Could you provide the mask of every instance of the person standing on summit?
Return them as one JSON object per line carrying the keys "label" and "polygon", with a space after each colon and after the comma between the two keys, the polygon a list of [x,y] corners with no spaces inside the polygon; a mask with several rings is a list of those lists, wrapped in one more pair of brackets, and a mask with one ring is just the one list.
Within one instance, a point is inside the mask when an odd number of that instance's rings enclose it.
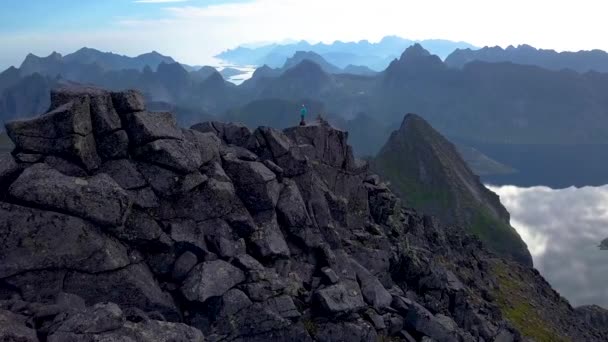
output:
{"label": "person standing on summit", "polygon": [[305,118],[308,112],[308,111],[305,105],[303,103],[302,106],[300,110],[300,114],[301,118],[300,126],[304,126],[306,125]]}

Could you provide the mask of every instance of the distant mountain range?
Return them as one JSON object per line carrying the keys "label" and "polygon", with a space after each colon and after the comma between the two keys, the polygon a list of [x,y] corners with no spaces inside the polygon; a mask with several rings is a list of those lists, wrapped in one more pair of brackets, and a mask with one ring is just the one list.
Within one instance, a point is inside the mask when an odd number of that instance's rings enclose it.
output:
{"label": "distant mountain range", "polygon": [[557,70],[568,69],[579,72],[587,72],[591,71],[602,72],[608,72],[608,53],[598,50],[571,52],[558,52],[551,50],[537,49],[528,45],[520,45],[516,47],[510,46],[505,49],[498,47],[485,47],[481,49],[459,48],[449,55],[445,60],[446,64],[451,67],[461,68],[468,63],[474,61],[495,62],[510,62],[518,64],[531,65],[539,66],[551,70]]}
{"label": "distant mountain range", "polygon": [[340,68],[345,68],[349,66],[365,66],[375,71],[380,71],[386,68],[392,60],[398,57],[404,49],[416,43],[420,43],[427,49],[443,58],[447,57],[450,53],[459,48],[463,49],[467,48],[475,49],[474,45],[464,42],[456,42],[445,40],[425,40],[419,41],[406,39],[394,36],[387,36],[377,43],[371,43],[366,40],[355,42],[343,42],[339,41],[329,44],[319,43],[314,45],[304,41],[291,44],[270,44],[255,48],[240,47],[222,52],[216,57],[229,62],[242,65],[267,65],[273,68],[282,67],[289,58],[299,51],[310,51],[320,55],[330,63]]}
{"label": "distant mountain range", "polygon": [[[338,127],[351,131],[350,140],[359,156],[374,156],[386,141],[391,132],[399,127],[403,114],[409,112],[418,113],[462,150],[469,151],[467,163],[486,179],[498,184],[547,185],[555,187],[604,184],[608,182],[608,97],[608,73],[581,73],[565,70],[556,71],[534,66],[508,62],[494,63],[473,61],[460,68],[451,68],[438,57],[417,44],[408,48],[382,72],[359,75],[346,73],[345,69],[328,61],[320,54],[308,51],[296,53],[280,68],[259,67],[250,79],[237,86],[228,82],[213,67],[203,67],[191,72],[181,64],[161,61],[156,68],[105,70],[98,65],[68,62],[56,55],[38,59],[39,72],[24,76],[19,68],[11,68],[0,74],[0,121],[42,113],[49,105],[48,89],[58,85],[72,82],[96,85],[112,89],[136,88],[142,91],[148,100],[162,108],[174,108],[182,125],[187,125],[211,116],[241,116],[241,121],[264,125],[285,127],[298,121],[298,109],[303,102],[311,107],[310,117],[321,114]],[[248,113],[256,118],[247,120]],[[547,175],[547,167],[553,171]]]}

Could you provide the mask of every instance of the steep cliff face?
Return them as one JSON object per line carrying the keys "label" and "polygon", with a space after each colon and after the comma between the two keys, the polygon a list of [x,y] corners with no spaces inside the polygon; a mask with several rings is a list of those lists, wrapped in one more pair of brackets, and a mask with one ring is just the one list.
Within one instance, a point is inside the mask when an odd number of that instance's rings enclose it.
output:
{"label": "steep cliff face", "polygon": [[366,164],[355,159],[347,142],[348,134],[321,122],[282,131],[261,127],[253,132],[241,125],[209,122],[181,130],[170,113],[148,113],[138,92],[112,93],[90,87],[55,90],[51,95],[51,111],[35,119],[8,123],[6,129],[17,147],[11,155],[3,155],[0,165],[0,320],[0,340],[43,341],[356,341],[398,340],[407,341],[524,341],[522,334],[540,341],[604,341],[606,337],[583,322],[534,270],[487,254],[479,240],[456,228],[442,227],[433,219],[401,206],[400,201],[378,177],[368,171]]}
{"label": "steep cliff face", "polygon": [[495,252],[504,257],[508,257],[528,265],[532,265],[532,260],[526,245],[515,230],[510,225],[508,212],[500,202],[498,196],[483,186],[477,176],[473,174],[453,145],[423,119],[415,114],[407,114],[398,130],[392,133],[388,141],[374,160],[374,169],[388,180],[407,205],[438,217],[447,224],[453,224],[468,228],[471,233],[475,234]]}

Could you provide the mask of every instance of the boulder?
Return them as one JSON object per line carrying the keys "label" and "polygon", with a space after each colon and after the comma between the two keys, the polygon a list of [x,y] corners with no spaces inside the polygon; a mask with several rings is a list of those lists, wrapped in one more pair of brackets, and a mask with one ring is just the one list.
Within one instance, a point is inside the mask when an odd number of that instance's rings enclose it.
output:
{"label": "boulder", "polygon": [[230,144],[240,146],[246,146],[249,139],[252,133],[243,123],[225,123],[214,121],[212,122],[207,122],[196,124],[190,128],[194,130],[205,133],[207,132],[216,134],[220,139],[224,140],[226,144]]}
{"label": "boulder", "polygon": [[235,264],[244,270],[249,271],[262,271],[264,270],[264,266],[258,261],[254,258],[248,254],[240,254],[242,255],[237,255],[235,258]]}
{"label": "boulder", "polygon": [[460,341],[457,334],[457,324],[449,317],[439,314],[435,316],[420,304],[414,302],[410,307],[405,318],[405,323],[408,328],[427,336],[439,342],[456,342]]}
{"label": "boulder", "polygon": [[32,164],[40,162],[44,159],[45,156],[43,154],[19,152],[14,154],[14,157],[17,162],[27,164]]}
{"label": "boulder", "polygon": [[290,254],[290,251],[277,221],[275,212],[273,210],[256,214],[254,220],[259,228],[253,234],[250,238],[252,245],[252,249],[255,254],[262,259],[281,258],[288,258]]}
{"label": "boulder", "polygon": [[4,341],[8,342],[12,341],[25,342],[37,342],[39,341],[35,330],[27,326],[26,325],[27,318],[23,316],[12,313],[12,312],[0,309],[0,341]]}
{"label": "boulder", "polygon": [[127,190],[135,189],[145,187],[147,183],[142,174],[138,170],[136,165],[131,161],[127,159],[120,159],[118,160],[114,160],[108,161],[102,164],[97,173],[105,173],[114,179],[118,185]]}
{"label": "boulder", "polygon": [[96,141],[97,143],[97,151],[100,157],[104,160],[119,159],[128,157],[129,140],[128,136],[125,130],[118,130],[105,135],[106,136],[97,137]]}
{"label": "boulder", "polygon": [[325,267],[321,269],[321,271],[325,278],[325,280],[329,285],[338,283],[340,279],[334,270],[328,267]]}
{"label": "boulder", "polygon": [[246,294],[241,291],[237,289],[231,289],[222,296],[221,301],[217,315],[218,318],[224,318],[232,316],[236,314],[240,311],[252,305],[253,303],[247,296]]}
{"label": "boulder", "polygon": [[65,175],[73,177],[87,177],[88,173],[83,169],[79,166],[63,158],[54,156],[48,156],[44,159],[44,163],[50,166]]}
{"label": "boulder", "polygon": [[198,170],[184,175],[154,164],[146,163],[140,162],[142,163],[138,163],[138,167],[141,172],[154,191],[154,192],[163,197],[170,197],[185,194],[199,186],[208,180],[208,177],[202,174]]}
{"label": "boulder", "polygon": [[142,321],[136,323],[127,320],[124,312],[114,303],[104,303],[82,310],[74,311],[63,317],[57,318],[48,337],[48,342],[106,341],[161,342],[173,341],[188,342],[204,342],[203,334],[196,329],[180,323],[175,323],[152,320],[144,316]]}
{"label": "boulder", "polygon": [[172,220],[168,225],[170,232],[171,239],[179,246],[196,252],[200,254],[207,252],[208,250],[205,240],[203,225],[197,223],[193,220]]}
{"label": "boulder", "polygon": [[212,297],[221,296],[233,287],[245,280],[243,272],[234,266],[222,260],[205,262],[195,267],[190,273],[181,288],[181,292],[187,300],[192,301],[203,302]]}
{"label": "boulder", "polygon": [[92,177],[82,178],[66,176],[44,164],[37,164],[26,169],[10,187],[9,192],[10,196],[20,201],[40,207],[67,213],[84,218],[101,225],[114,226],[119,226],[123,224],[130,209],[131,202],[126,192],[109,176],[105,174],[100,174]]}
{"label": "boulder", "polygon": [[123,307],[135,307],[145,311],[157,311],[164,315],[168,320],[180,320],[180,314],[171,296],[163,292],[146,264],[138,263],[113,271],[96,274],[77,272],[68,272],[64,279],[64,291],[76,294],[84,298],[88,305],[103,302],[113,302]]}
{"label": "boulder", "polygon": [[32,119],[12,121],[6,124],[7,133],[15,144],[18,150],[30,153],[35,153],[47,155],[59,155],[79,162],[89,170],[97,168],[100,162],[96,149],[96,144],[94,139],[88,98],[80,101],[76,100],[67,103],[41,116]]}
{"label": "boulder", "polygon": [[10,153],[0,153],[0,186],[10,183],[20,170],[20,168]]}
{"label": "boulder", "polygon": [[205,239],[210,250],[223,258],[230,258],[240,254],[245,254],[245,245],[244,241],[239,240],[239,238],[225,221],[221,219],[213,219],[199,223],[199,225],[205,233]]}
{"label": "boulder", "polygon": [[180,255],[173,266],[172,277],[175,280],[180,281],[184,280],[190,271],[195,267],[198,262],[197,256],[193,252],[187,251]]}
{"label": "boulder", "polygon": [[270,159],[282,169],[285,176],[290,177],[306,173],[310,168],[309,161],[296,144],[286,135],[282,132],[268,127],[260,127],[255,132],[249,144],[253,150],[266,159]]}
{"label": "boulder", "polygon": [[162,200],[161,205],[157,211],[158,216],[163,220],[178,219],[191,219],[197,221],[204,221],[215,218],[221,218],[227,215],[235,213],[236,209],[240,204],[236,195],[234,187],[231,183],[217,181],[213,179],[209,179],[200,186],[187,194],[172,199]]}
{"label": "boulder", "polygon": [[158,223],[154,219],[144,212],[137,210],[133,210],[127,219],[123,227],[115,229],[115,234],[120,240],[125,241],[134,246],[143,247],[148,251],[161,250],[166,250],[170,249],[173,243],[170,239],[164,232]]}
{"label": "boulder", "polygon": [[320,324],[316,329],[316,332],[314,336],[316,341],[324,342],[341,341],[372,342],[381,341],[378,336],[373,326],[369,323],[361,319],[354,322],[329,322]]}
{"label": "boulder", "polygon": [[280,185],[276,179],[276,175],[260,162],[243,161],[235,158],[226,158],[224,161],[224,168],[229,176],[235,184],[237,189],[237,193],[249,210],[257,212],[274,209],[277,203],[280,191]]}
{"label": "boulder", "polygon": [[309,159],[320,161],[334,167],[347,170],[354,170],[355,162],[351,147],[347,144],[348,132],[339,130],[328,125],[320,124],[292,127],[285,130],[285,134],[298,145],[307,146],[301,150]]}
{"label": "boulder", "polygon": [[126,248],[117,241],[102,234],[99,229],[87,222],[75,217],[54,212],[44,211],[0,202],[0,231],[3,237],[0,244],[0,279],[16,274],[41,269],[71,269],[89,273],[109,271],[127,266],[130,262]]}
{"label": "boulder", "polygon": [[348,313],[360,310],[366,306],[359,290],[359,289],[346,285],[342,283],[338,283],[316,291],[314,297],[318,307],[325,313],[329,315],[334,315]]}
{"label": "boulder", "polygon": [[143,209],[147,209],[158,208],[160,205],[159,199],[154,192],[150,187],[145,187],[143,188],[135,189],[126,191],[130,199],[133,203],[133,206]]}
{"label": "boulder", "polygon": [[133,90],[127,90],[120,92],[112,92],[111,95],[114,107],[117,112],[121,115],[136,112],[140,112],[145,110],[145,104],[143,95],[139,91]]}
{"label": "boulder", "polygon": [[224,336],[226,340],[235,341],[253,341],[257,342],[270,341],[301,341],[305,342],[312,341],[302,324],[293,324],[291,321],[284,318],[270,308],[262,303],[254,303],[254,304],[239,311],[228,319],[221,319],[217,321],[217,329],[218,333]]}
{"label": "boulder", "polygon": [[182,140],[184,137],[182,131],[178,127],[174,117],[171,113],[163,112],[142,112],[144,111],[122,115],[125,120],[127,133],[132,144],[136,146],[141,146],[157,140]]}
{"label": "boulder", "polygon": [[282,317],[286,319],[294,319],[300,317],[301,315],[294,303],[293,299],[287,295],[283,295],[275,297],[269,299],[266,303],[271,310],[277,313]]}
{"label": "boulder", "polygon": [[360,285],[362,294],[365,301],[377,310],[381,310],[391,306],[392,299],[392,295],[386,290],[377,277],[372,274],[365,268],[353,260],[351,263],[357,275],[357,279]]}
{"label": "boulder", "polygon": [[221,141],[215,134],[211,133],[202,133],[198,131],[194,130],[188,130],[184,129],[182,131],[185,138],[193,147],[197,151],[200,153],[201,164],[205,164],[210,162],[214,160],[218,160],[220,152]]}
{"label": "boulder", "polygon": [[89,105],[93,130],[96,136],[101,136],[121,128],[121,120],[114,108],[110,92],[102,89],[93,87],[76,85],[70,85],[51,90],[51,105],[50,110],[53,110],[65,104],[73,101],[78,102],[89,101]]}
{"label": "boulder", "polygon": [[136,148],[133,152],[134,156],[139,160],[160,165],[181,173],[191,173],[197,171],[202,164],[201,153],[193,146],[184,140],[167,139],[157,140]]}
{"label": "boulder", "polygon": [[295,182],[291,180],[285,180],[276,208],[279,219],[281,223],[288,227],[301,228],[311,225],[311,221],[308,215],[305,202]]}

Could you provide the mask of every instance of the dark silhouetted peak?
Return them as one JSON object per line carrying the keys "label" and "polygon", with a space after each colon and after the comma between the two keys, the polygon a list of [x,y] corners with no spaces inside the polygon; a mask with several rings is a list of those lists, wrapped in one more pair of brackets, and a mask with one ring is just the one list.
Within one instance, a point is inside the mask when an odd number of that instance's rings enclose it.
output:
{"label": "dark silhouetted peak", "polygon": [[424,58],[431,56],[430,52],[424,49],[420,44],[417,43],[412,45],[405,50],[401,56],[402,61],[403,60],[414,60]]}
{"label": "dark silhouetted peak", "polygon": [[46,58],[56,60],[61,60],[63,58],[61,54],[57,52],[54,51]]}
{"label": "dark silhouetted peak", "polygon": [[290,69],[285,72],[284,75],[294,76],[305,75],[327,75],[323,70],[320,65],[311,60],[305,59]]}
{"label": "dark silhouetted peak", "polygon": [[271,77],[277,77],[280,75],[281,71],[278,69],[274,69],[265,64],[254,71],[252,78]]}
{"label": "dark silhouetted peak", "polygon": [[443,69],[444,65],[439,57],[431,54],[419,44],[414,44],[406,49],[398,60],[393,61],[386,72],[403,70],[408,71],[423,71],[429,69]]}
{"label": "dark silhouetted peak", "polygon": [[213,74],[217,73],[217,69],[213,67],[209,66],[204,66],[199,69],[195,71],[190,72],[194,79],[200,82],[205,80],[209,78]]}
{"label": "dark silhouetted peak", "polygon": [[55,76],[60,73],[63,66],[62,56],[56,52],[52,52],[49,56],[45,57],[40,57],[33,54],[28,54],[23,62],[20,67],[20,70],[23,76],[34,74],[32,73],[40,73],[46,75]]}
{"label": "dark silhouetted peak", "polygon": [[310,51],[297,51],[294,56],[288,59],[283,66],[283,70],[287,70],[299,64],[303,61],[310,61],[315,63],[320,66],[323,71],[333,74],[341,72],[341,69],[329,63],[320,55],[314,52]]}
{"label": "dark silhouetted peak", "polygon": [[468,167],[454,146],[421,117],[415,114],[406,114],[399,129],[393,133],[374,161],[374,169],[394,184],[395,189],[409,205],[426,213],[437,216],[446,223],[459,225],[467,228],[472,233],[476,234],[492,249],[499,255],[512,259],[527,265],[532,265],[532,259],[526,245],[516,231],[510,226],[509,215],[496,194],[486,188]]}
{"label": "dark silhouetted peak", "polygon": [[177,77],[187,77],[188,73],[185,68],[178,63],[168,63],[162,62],[158,65],[157,72],[158,74]]}
{"label": "dark silhouetted peak", "polygon": [[209,75],[204,82],[209,85],[223,85],[225,82],[225,80],[221,73],[214,69]]}

